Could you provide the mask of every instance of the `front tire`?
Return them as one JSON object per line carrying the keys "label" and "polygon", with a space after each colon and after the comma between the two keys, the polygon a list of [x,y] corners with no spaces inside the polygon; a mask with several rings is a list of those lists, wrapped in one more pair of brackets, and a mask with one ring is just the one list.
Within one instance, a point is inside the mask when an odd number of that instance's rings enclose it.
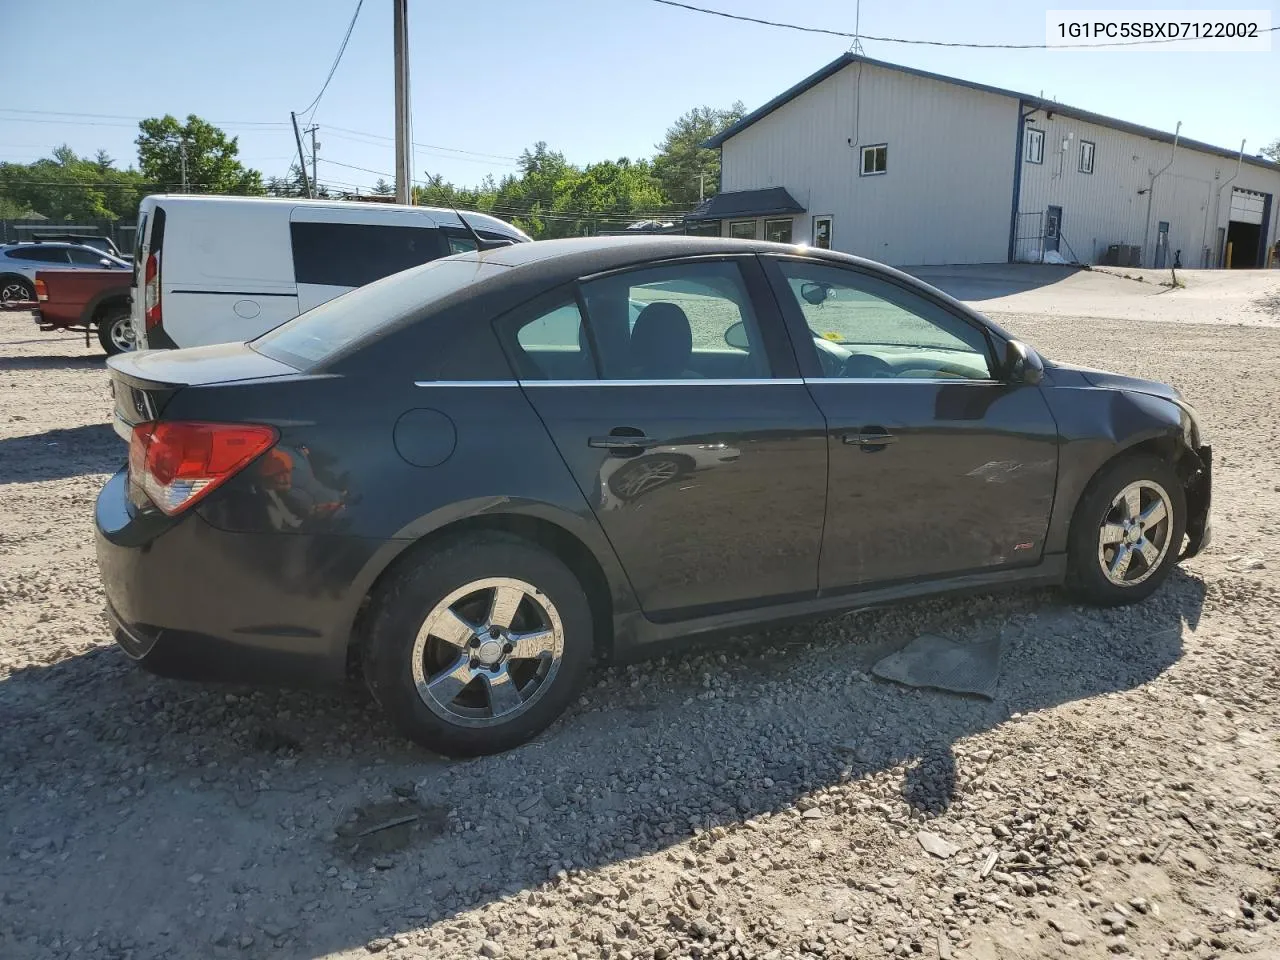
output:
{"label": "front tire", "polygon": [[109,357],[125,352],[130,352],[137,349],[129,310],[117,308],[108,311],[97,323],[97,331],[100,344]]}
{"label": "front tire", "polygon": [[1068,558],[1068,589],[1080,601],[1099,606],[1116,606],[1138,602],[1150,596],[1168,577],[1181,552],[1186,522],[1186,503],[1183,485],[1169,463],[1150,455],[1123,456],[1105,467],[1090,484],[1076,509],[1069,535]]}
{"label": "front tire", "polygon": [[427,748],[449,756],[464,757],[500,752],[526,742],[551,724],[570,705],[589,669],[593,651],[593,620],[587,596],[574,574],[555,556],[521,538],[499,533],[488,533],[446,543],[410,559],[374,596],[368,639],[363,654],[365,678],[373,695],[400,732]]}

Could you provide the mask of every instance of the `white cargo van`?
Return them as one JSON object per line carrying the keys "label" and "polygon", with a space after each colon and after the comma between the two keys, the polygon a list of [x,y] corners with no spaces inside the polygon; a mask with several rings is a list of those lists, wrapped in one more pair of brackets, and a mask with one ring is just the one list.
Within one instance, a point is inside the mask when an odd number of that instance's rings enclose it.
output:
{"label": "white cargo van", "polygon": [[477,248],[470,227],[484,240],[523,242],[531,238],[510,224],[481,213],[466,213],[466,226],[452,210],[378,203],[195,195],[152,195],[141,201],[134,257],[133,327],[139,349],[173,348],[249,340],[306,311],[353,288],[440,257]]}

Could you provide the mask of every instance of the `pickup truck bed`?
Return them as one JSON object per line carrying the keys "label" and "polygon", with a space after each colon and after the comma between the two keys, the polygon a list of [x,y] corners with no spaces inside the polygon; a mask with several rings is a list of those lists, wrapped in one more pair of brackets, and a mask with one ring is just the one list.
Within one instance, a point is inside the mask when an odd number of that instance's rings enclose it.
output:
{"label": "pickup truck bed", "polygon": [[120,270],[83,269],[77,270],[37,271],[35,281],[37,300],[35,306],[35,322],[42,331],[62,330],[84,332],[87,346],[91,332],[96,332],[101,345],[109,356],[133,349],[133,336],[130,318],[131,294],[130,276]]}

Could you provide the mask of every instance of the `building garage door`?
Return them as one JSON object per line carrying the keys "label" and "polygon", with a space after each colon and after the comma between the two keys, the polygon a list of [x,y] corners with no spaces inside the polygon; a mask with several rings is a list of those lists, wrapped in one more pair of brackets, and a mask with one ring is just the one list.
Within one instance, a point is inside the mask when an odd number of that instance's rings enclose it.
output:
{"label": "building garage door", "polygon": [[1233,187],[1229,220],[1251,224],[1263,224],[1266,195],[1262,193]]}

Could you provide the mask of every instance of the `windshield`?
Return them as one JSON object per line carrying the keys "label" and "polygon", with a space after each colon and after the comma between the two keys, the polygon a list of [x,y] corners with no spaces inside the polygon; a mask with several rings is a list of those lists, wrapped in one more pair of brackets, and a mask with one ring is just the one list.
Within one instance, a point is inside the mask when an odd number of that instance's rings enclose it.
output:
{"label": "windshield", "polygon": [[493,276],[510,268],[482,260],[446,258],[398,273],[362,287],[315,307],[252,341],[253,348],[264,354],[302,368],[318,364],[359,340],[399,321],[405,317],[476,282]]}

